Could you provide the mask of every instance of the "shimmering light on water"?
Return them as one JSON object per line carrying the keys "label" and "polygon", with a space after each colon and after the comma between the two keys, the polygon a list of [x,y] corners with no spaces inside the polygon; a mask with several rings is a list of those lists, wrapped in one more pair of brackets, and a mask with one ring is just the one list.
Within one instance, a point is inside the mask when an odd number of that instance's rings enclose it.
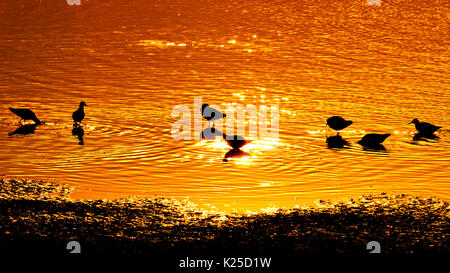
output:
{"label": "shimmering light on water", "polygon": [[[26,1],[0,2],[0,104],[0,175],[55,180],[80,187],[74,197],[112,198],[133,195],[187,198],[203,207],[242,211],[266,208],[311,204],[318,199],[334,199],[370,193],[391,192],[450,198],[450,153],[448,24],[449,7],[441,0],[382,1],[380,5],[369,5],[364,1],[220,1],[214,0],[178,1],[86,1],[77,7],[70,7],[63,1]],[[220,105],[224,110],[230,105],[280,106],[279,140],[257,137],[242,150],[246,153],[223,160],[230,148],[223,140],[175,141],[171,135],[172,124],[177,120],[169,115],[175,105],[187,105],[194,115],[194,98],[200,95],[205,103]],[[28,135],[7,135],[17,129],[17,118],[8,111],[8,107],[24,107],[33,109],[44,124]],[[339,114],[355,122],[339,134],[351,145],[343,149],[328,149],[325,138],[334,134],[326,126],[326,117]],[[415,117],[444,127],[437,135],[439,139],[413,140],[415,130],[409,123]],[[386,151],[363,150],[356,142],[366,133],[392,133],[385,143]],[[83,146],[72,132],[71,115],[82,99],[87,102]]]}

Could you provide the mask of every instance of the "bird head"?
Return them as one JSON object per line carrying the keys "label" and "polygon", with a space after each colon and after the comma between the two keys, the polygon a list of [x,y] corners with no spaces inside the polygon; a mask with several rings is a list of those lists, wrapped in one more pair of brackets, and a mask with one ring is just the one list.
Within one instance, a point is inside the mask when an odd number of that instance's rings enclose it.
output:
{"label": "bird head", "polygon": [[87,104],[83,101],[80,102],[80,107],[87,106]]}
{"label": "bird head", "polygon": [[408,124],[415,124],[419,123],[419,120],[416,118],[415,118]]}
{"label": "bird head", "polygon": [[210,105],[206,104],[203,104],[201,107],[201,112],[203,112],[205,108],[206,108]]}

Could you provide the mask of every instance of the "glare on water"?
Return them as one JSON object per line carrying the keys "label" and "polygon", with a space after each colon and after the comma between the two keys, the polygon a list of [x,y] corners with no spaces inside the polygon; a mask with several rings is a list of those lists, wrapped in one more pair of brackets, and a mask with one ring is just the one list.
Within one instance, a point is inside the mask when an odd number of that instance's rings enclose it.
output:
{"label": "glare on water", "polygon": [[[309,204],[319,199],[334,199],[370,193],[391,192],[450,198],[450,136],[449,107],[448,6],[439,0],[380,1],[379,5],[369,5],[367,1],[225,1],[211,0],[189,1],[81,1],[81,6],[69,6],[63,1],[10,1],[0,4],[0,155],[0,175],[55,180],[79,187],[76,198],[112,198],[132,195],[188,198],[199,206],[240,211]],[[201,97],[204,103],[220,106],[225,111],[229,105],[279,106],[279,138],[256,137],[241,150],[245,153],[223,159],[230,149],[225,140],[174,140],[170,130],[178,118],[170,115],[176,105],[186,105],[192,113],[192,127],[199,110],[194,104],[194,97]],[[340,134],[351,145],[341,149],[327,148],[326,137],[336,134],[326,127],[326,118],[338,114],[354,122]],[[44,123],[31,134],[7,135],[18,128],[18,119],[7,108],[31,108]],[[415,129],[409,123],[414,117],[444,127],[437,133],[438,139],[413,140]],[[356,143],[365,133],[392,133],[384,144],[386,151],[365,150]],[[83,143],[72,132],[72,114],[81,100],[86,101]],[[208,123],[203,119],[202,128]]]}

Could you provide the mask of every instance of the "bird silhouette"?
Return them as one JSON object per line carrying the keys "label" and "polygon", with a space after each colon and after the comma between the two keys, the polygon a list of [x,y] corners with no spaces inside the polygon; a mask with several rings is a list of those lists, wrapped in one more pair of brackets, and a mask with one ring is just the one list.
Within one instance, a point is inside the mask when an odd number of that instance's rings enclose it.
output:
{"label": "bird silhouette", "polygon": [[330,148],[344,148],[344,146],[349,146],[349,143],[345,140],[339,135],[335,135],[337,136],[327,137],[326,140],[327,146]]}
{"label": "bird silhouette", "polygon": [[339,116],[333,116],[327,119],[327,125],[331,128],[335,130],[341,130],[351,125],[353,122],[345,119]]}
{"label": "bird silhouette", "polygon": [[201,107],[200,111],[203,117],[204,118],[210,122],[212,121],[214,125],[214,120],[220,119],[226,117],[226,114],[223,113],[211,107],[207,104],[203,104]]}
{"label": "bird silhouette", "polygon": [[226,139],[227,144],[233,149],[239,149],[247,144],[251,142],[252,141],[246,140],[245,141],[244,137],[237,135],[227,135],[224,133],[222,133],[222,136],[225,141]]}
{"label": "bird silhouette", "polygon": [[15,131],[8,133],[8,136],[19,135],[23,135],[32,134],[34,133],[36,128],[39,125],[37,124],[25,124],[27,125],[23,125],[17,128]]}
{"label": "bird silhouette", "polygon": [[87,105],[84,101],[81,101],[79,105],[79,108],[75,111],[74,111],[72,116],[74,123],[74,127],[81,126],[81,123],[85,116],[84,110],[84,106],[88,106]]}
{"label": "bird silhouette", "polygon": [[372,134],[367,134],[359,141],[357,143],[364,147],[374,149],[385,150],[384,146],[381,144],[392,134],[380,134],[370,133]]}
{"label": "bird silhouette", "polygon": [[22,119],[18,122],[21,124],[22,120],[33,120],[37,125],[41,125],[41,121],[37,118],[34,112],[28,109],[21,109],[13,108],[9,108],[9,110],[21,118]]}
{"label": "bird silhouette", "polygon": [[425,136],[428,135],[433,135],[438,129],[443,128],[426,122],[421,122],[416,118],[415,118],[408,124],[414,124],[415,126],[415,127],[420,134]]}

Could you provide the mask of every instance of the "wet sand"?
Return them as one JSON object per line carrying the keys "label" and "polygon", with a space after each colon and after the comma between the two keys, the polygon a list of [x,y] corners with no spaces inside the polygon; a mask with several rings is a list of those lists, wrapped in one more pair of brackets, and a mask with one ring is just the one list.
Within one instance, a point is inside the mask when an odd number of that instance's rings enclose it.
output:
{"label": "wet sand", "polygon": [[388,255],[450,253],[448,241],[450,226],[449,222],[450,204],[442,200],[402,195],[395,196],[383,194],[336,202],[319,201],[317,206],[287,209],[249,214],[237,214],[229,215],[203,211],[188,203],[165,199],[133,198],[114,200],[70,200],[71,187],[49,182],[0,179],[0,240],[3,252],[13,253],[32,248],[44,253],[63,254],[68,252],[65,248],[68,241],[77,240],[82,244],[82,254],[123,254],[186,255],[224,255],[228,253],[252,255],[266,255],[333,254],[367,254],[366,245],[368,241],[378,241],[381,245],[381,253]]}

